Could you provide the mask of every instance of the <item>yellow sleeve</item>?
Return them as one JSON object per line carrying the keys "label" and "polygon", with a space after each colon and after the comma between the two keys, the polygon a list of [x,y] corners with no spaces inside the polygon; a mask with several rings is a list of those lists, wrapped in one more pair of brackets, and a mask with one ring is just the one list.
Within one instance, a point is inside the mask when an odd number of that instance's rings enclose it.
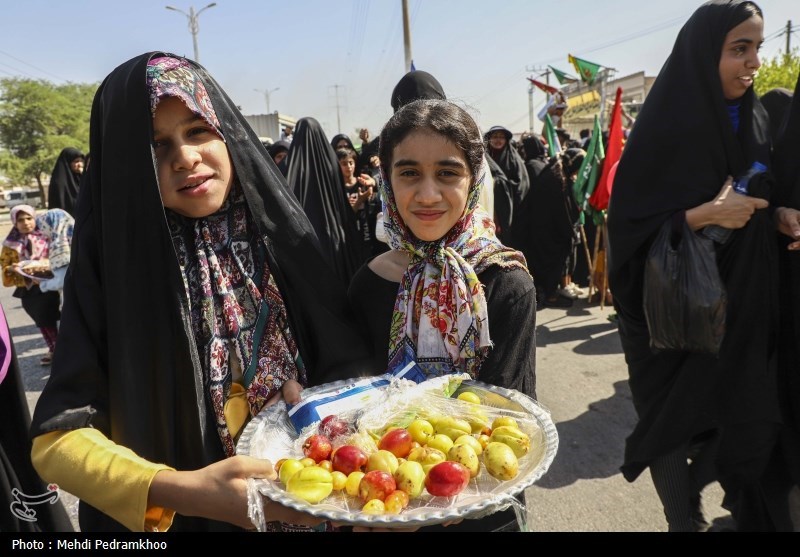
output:
{"label": "yellow sleeve", "polygon": [[32,458],[35,469],[45,481],[56,484],[61,488],[92,505],[133,531],[166,531],[171,527],[175,512],[161,507],[148,507],[148,495],[152,479],[161,470],[175,470],[167,465],[152,463],[138,456],[128,448],[116,444],[97,430],[90,427],[69,431],[57,431],[40,435],[33,439]]}

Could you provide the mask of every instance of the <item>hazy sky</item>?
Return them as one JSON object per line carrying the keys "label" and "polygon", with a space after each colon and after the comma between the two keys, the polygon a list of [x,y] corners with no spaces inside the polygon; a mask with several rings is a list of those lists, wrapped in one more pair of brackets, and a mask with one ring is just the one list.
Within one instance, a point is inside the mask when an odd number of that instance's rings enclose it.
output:
{"label": "hazy sky", "polygon": [[[497,123],[519,132],[528,128],[528,76],[537,76],[530,68],[550,64],[574,74],[566,59],[568,53],[616,69],[618,77],[642,70],[655,76],[668,56],[680,28],[702,1],[690,0],[409,0],[413,57],[417,69],[429,71],[440,80],[449,98],[465,103],[484,130]],[[401,0],[222,0],[199,15],[199,59],[247,115],[267,111],[264,94],[255,90],[279,89],[270,94],[270,108],[295,117],[312,116],[319,120],[330,137],[337,132],[336,94],[338,90],[341,131],[355,137],[356,127],[368,126],[375,136],[391,113],[390,93],[404,71]],[[3,27],[0,36],[0,76],[34,77],[58,82],[100,82],[115,66],[145,51],[163,50],[193,57],[192,38],[185,15],[164,8],[168,4],[188,12],[191,5],[198,10],[210,2],[186,0],[71,0],[0,0]],[[765,44],[761,53],[769,59],[785,47],[785,36],[775,37],[790,19],[800,25],[800,0],[760,0],[765,16]],[[800,32],[793,33],[791,44],[800,48]],[[536,112],[545,96],[535,93]]]}

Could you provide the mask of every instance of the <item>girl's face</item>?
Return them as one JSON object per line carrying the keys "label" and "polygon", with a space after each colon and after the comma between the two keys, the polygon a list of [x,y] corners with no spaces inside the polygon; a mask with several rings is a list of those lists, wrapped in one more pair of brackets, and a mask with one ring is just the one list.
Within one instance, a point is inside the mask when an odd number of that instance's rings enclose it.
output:
{"label": "girl's face", "polygon": [[345,180],[351,179],[354,174],[355,170],[355,160],[351,157],[346,157],[338,160],[339,164],[343,176]]}
{"label": "girl's face", "polygon": [[434,241],[444,237],[459,220],[465,211],[469,191],[473,178],[465,154],[445,136],[428,130],[419,130],[411,133],[392,150],[391,185],[400,216],[415,237],[424,241]]}
{"label": "girl's face", "polygon": [[763,41],[763,20],[757,16],[753,16],[731,30],[726,36],[723,45],[719,66],[719,72],[723,93],[726,100],[734,100],[742,97],[748,88],[752,86],[755,75],[761,64],[758,53]]}
{"label": "girl's face", "polygon": [[233,166],[226,145],[206,121],[190,111],[180,99],[168,96],[159,102],[153,121],[155,150],[159,185],[163,205],[181,215],[192,218],[205,217],[219,210],[228,196],[234,177]]}
{"label": "girl's face", "polygon": [[16,227],[18,231],[22,234],[27,234],[31,232],[35,229],[36,225],[34,217],[28,214],[23,212],[19,212],[16,219]]}

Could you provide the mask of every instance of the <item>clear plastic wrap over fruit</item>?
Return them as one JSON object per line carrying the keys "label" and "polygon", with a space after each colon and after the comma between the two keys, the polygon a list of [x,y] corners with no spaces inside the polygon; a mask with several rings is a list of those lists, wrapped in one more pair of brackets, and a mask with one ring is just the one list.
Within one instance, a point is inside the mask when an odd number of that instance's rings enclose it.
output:
{"label": "clear plastic wrap over fruit", "polygon": [[[363,408],[341,413],[324,425],[334,434],[330,440],[334,454],[339,447],[350,445],[357,447],[377,462],[376,467],[389,466],[394,476],[403,460],[420,462],[425,469],[425,482],[431,468],[441,461],[441,453],[451,453],[446,437],[455,445],[470,445],[475,448],[455,448],[447,459],[461,462],[469,471],[469,482],[454,496],[435,496],[430,493],[450,493],[448,486],[432,485],[421,489],[410,473],[401,478],[413,496],[399,513],[370,514],[362,510],[365,500],[347,494],[345,489],[335,490],[318,502],[311,503],[289,492],[280,480],[249,480],[250,515],[257,529],[264,530],[261,496],[265,496],[287,506],[341,523],[385,527],[410,527],[449,522],[464,518],[480,518],[512,505],[521,511],[515,497],[545,474],[557,452],[558,436],[548,411],[522,393],[469,380],[467,375],[449,375],[418,384],[396,378]],[[303,459],[305,442],[322,429],[319,422],[309,425],[298,434],[287,416],[285,403],[280,403],[267,409],[247,426],[239,443],[239,453],[277,462],[282,459]],[[396,460],[379,449],[379,445],[405,455],[408,434],[385,435],[394,428],[403,428],[411,433],[415,442],[422,441],[416,452]],[[315,392],[341,387],[342,381],[314,388]],[[488,433],[494,423],[494,438],[481,438],[481,432]],[[474,393],[464,397],[475,402],[456,398],[464,391]],[[494,441],[491,455],[484,450]],[[424,422],[437,425],[433,431]]]}

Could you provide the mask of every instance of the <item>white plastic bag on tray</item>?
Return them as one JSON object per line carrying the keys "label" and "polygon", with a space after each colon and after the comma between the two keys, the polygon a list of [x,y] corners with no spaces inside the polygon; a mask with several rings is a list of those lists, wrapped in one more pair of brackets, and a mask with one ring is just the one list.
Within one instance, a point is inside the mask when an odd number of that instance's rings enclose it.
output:
{"label": "white plastic bag on tray", "polygon": [[[356,445],[368,454],[378,451],[379,438],[391,428],[408,426],[416,419],[447,420],[456,427],[465,427],[454,420],[463,420],[469,424],[471,434],[477,439],[483,430],[487,434],[496,418],[511,418],[530,441],[530,449],[518,459],[519,471],[512,479],[500,480],[488,473],[482,461],[478,473],[461,492],[452,497],[433,496],[426,489],[399,514],[369,515],[360,511],[363,505],[361,500],[336,491],[318,503],[312,504],[290,494],[279,481],[253,480],[249,482],[250,517],[261,532],[265,529],[261,496],[266,496],[284,505],[341,523],[387,527],[410,527],[449,522],[465,518],[480,518],[513,505],[524,530],[524,511],[515,496],[544,474],[555,456],[558,442],[557,433],[548,412],[534,401],[521,393],[472,381],[465,374],[439,377],[417,384],[401,379],[393,379],[380,389],[380,396],[372,398],[364,408],[352,408],[336,416],[352,425],[352,433],[332,440],[334,450],[345,444]],[[251,456],[270,459],[274,463],[284,458],[303,458],[303,444],[310,435],[317,433],[319,422],[311,423],[298,434],[287,416],[285,404],[279,403],[252,421],[243,433],[240,448]],[[475,393],[480,400],[480,405],[450,397],[466,390]],[[340,389],[342,381],[313,389],[318,393]]]}

